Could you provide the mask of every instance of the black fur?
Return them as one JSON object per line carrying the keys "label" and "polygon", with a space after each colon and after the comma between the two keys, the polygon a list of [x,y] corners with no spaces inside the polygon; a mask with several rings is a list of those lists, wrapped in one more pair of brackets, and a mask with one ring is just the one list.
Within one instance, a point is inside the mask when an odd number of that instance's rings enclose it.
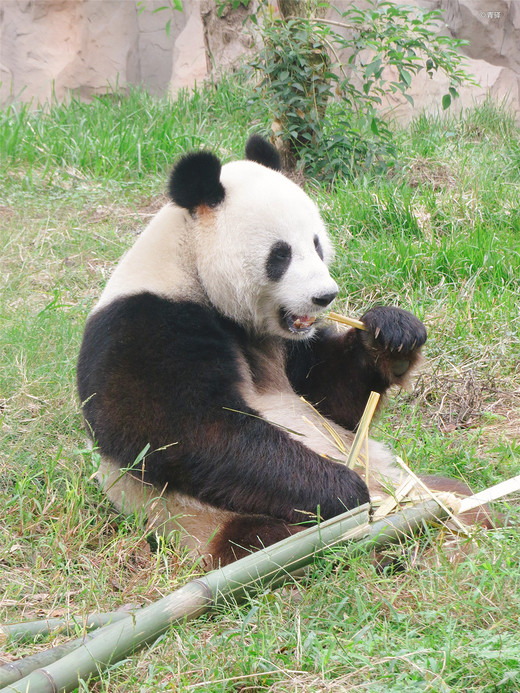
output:
{"label": "black fur", "polygon": [[312,302],[316,305],[322,307],[326,307],[336,298],[338,291],[333,292],[312,297]]}
{"label": "black fur", "polygon": [[314,238],[314,243],[315,249],[317,253],[321,260],[323,260],[324,256],[322,247],[319,239],[317,235]]}
{"label": "black fur", "polygon": [[187,154],[180,159],[173,169],[170,177],[168,190],[171,198],[178,206],[187,209],[191,212],[201,205],[215,207],[225,199],[225,190],[220,180],[221,162],[213,153],[204,151]]}
{"label": "black fur", "polygon": [[290,264],[292,256],[291,246],[285,242],[280,241],[273,244],[266,262],[266,274],[270,281],[279,281],[283,276],[287,270]]}
{"label": "black fur", "polygon": [[407,311],[395,307],[385,306],[378,306],[364,313],[361,319],[367,329],[360,335],[364,343],[369,347],[384,350],[394,354],[399,353],[404,355],[420,347],[426,342],[427,336],[426,329],[420,320]]}
{"label": "black fur", "polygon": [[214,556],[218,556],[221,565],[225,565],[241,558],[256,550],[260,549],[282,540],[306,528],[298,525],[289,525],[282,520],[259,515],[253,516],[237,516],[226,523],[208,546],[208,553]]}
{"label": "black fur", "polygon": [[277,171],[281,171],[282,166],[280,156],[275,147],[259,135],[252,135],[248,140],[246,144],[246,159],[250,160]]}
{"label": "black fur", "polygon": [[[243,399],[238,390],[240,375],[238,359],[240,347],[237,335],[244,331],[221,318],[216,311],[190,302],[174,302],[148,292],[115,301],[92,315],[88,320],[80,353],[77,375],[84,415],[102,453],[116,461],[124,468],[132,467],[139,454],[149,443],[150,451],[134,474],[162,489],[165,485],[218,507],[249,514],[263,514],[289,522],[301,521],[320,507],[321,517],[328,518],[368,501],[368,491],[363,481],[351,470],[318,455],[280,429],[259,418]],[[364,371],[356,378],[365,379]]]}
{"label": "black fur", "polygon": [[404,310],[393,307],[375,307],[361,317],[368,330],[351,330],[345,333],[338,333],[334,327],[320,328],[311,342],[287,342],[287,373],[294,390],[316,405],[321,413],[347,429],[354,430],[358,424],[371,391],[383,393],[393,384],[402,384],[407,372],[419,359],[419,349],[426,340],[426,331],[424,326],[416,317]]}

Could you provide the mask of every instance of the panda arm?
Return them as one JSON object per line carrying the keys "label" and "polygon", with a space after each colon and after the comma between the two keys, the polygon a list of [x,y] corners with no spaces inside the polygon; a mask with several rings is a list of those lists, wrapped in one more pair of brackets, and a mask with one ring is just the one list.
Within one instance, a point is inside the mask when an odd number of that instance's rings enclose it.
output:
{"label": "panda arm", "polygon": [[420,357],[420,349],[426,339],[426,331],[422,323],[407,311],[392,307],[378,307],[366,312],[362,319],[367,329],[363,331],[355,329],[340,334],[334,327],[319,328],[313,339],[307,342],[288,342],[286,368],[289,379],[296,392],[306,398],[316,406],[320,412],[346,428],[354,430],[360,419],[371,391],[382,394],[393,384],[403,385]]}
{"label": "panda arm", "polygon": [[[213,311],[197,304],[174,302],[148,293],[118,300],[95,313],[88,321],[78,364],[78,384],[85,417],[102,454],[130,471],[133,476],[162,489],[176,490],[217,507],[243,513],[265,514],[291,522],[304,520],[320,506],[321,517],[328,518],[369,500],[365,483],[353,471],[320,456],[262,418],[247,403],[241,393],[240,347]],[[143,462],[133,463],[149,444],[149,449]]]}

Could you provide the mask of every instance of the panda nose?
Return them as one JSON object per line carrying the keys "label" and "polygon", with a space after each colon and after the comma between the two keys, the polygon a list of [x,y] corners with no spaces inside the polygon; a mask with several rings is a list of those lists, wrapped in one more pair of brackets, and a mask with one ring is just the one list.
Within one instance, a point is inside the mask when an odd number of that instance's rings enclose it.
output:
{"label": "panda nose", "polygon": [[338,293],[338,290],[330,293],[324,294],[320,296],[316,296],[312,298],[312,302],[316,305],[323,307],[327,306],[334,300]]}

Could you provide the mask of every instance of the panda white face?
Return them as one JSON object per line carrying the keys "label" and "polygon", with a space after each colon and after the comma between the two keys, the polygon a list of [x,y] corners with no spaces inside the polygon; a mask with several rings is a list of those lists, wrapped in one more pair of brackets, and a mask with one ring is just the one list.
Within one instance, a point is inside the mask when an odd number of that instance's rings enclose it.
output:
{"label": "panda white face", "polygon": [[200,281],[211,303],[220,311],[240,324],[261,334],[278,335],[286,338],[301,339],[310,337],[314,330],[314,320],[335,298],[338,288],[327,269],[333,254],[327,233],[316,206],[300,188],[278,172],[251,161],[241,161],[224,165],[220,178],[225,194],[224,199],[214,206],[199,206],[194,214],[195,259]]}

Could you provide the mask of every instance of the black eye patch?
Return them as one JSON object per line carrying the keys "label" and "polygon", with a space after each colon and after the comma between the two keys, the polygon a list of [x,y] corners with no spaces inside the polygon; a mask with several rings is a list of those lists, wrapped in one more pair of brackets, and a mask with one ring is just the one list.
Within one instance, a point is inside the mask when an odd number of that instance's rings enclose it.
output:
{"label": "black eye patch", "polygon": [[274,244],[271,249],[268,257],[266,261],[266,269],[267,277],[272,281],[276,281],[280,280],[288,268],[291,261],[292,254],[291,247],[288,243],[282,242],[281,241]]}
{"label": "black eye patch", "polygon": [[318,236],[314,236],[314,246],[317,253],[321,260],[323,260],[324,256],[322,247],[320,242]]}

